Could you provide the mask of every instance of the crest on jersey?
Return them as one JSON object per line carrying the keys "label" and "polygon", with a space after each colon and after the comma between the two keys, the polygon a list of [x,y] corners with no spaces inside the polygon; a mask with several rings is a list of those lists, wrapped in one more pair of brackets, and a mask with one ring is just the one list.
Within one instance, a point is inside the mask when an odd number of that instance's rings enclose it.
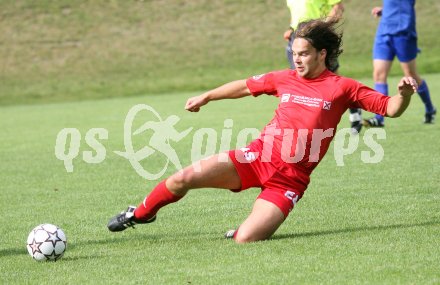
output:
{"label": "crest on jersey", "polygon": [[330,101],[323,101],[323,109],[326,110],[330,110],[331,108],[331,106],[332,102]]}

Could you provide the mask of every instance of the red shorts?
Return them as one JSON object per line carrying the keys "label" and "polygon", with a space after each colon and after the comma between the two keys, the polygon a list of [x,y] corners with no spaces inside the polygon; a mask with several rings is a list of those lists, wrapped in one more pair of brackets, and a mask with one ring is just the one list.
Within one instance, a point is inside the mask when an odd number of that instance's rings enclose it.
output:
{"label": "red shorts", "polygon": [[241,189],[231,189],[231,191],[238,192],[253,187],[260,187],[262,190],[258,198],[271,202],[280,208],[286,218],[298,200],[301,198],[310,180],[310,173],[307,172],[294,165],[285,163],[280,167],[276,167],[272,162],[262,162],[260,154],[256,158],[251,154],[259,150],[253,148],[259,147],[251,144],[248,148],[244,148],[240,150],[233,150],[229,151],[229,156],[234,164],[242,184]]}

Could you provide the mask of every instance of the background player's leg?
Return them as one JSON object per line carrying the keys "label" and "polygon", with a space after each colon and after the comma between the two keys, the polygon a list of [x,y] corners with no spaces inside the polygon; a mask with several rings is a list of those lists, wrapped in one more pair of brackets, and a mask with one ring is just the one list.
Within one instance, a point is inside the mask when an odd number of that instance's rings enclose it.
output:
{"label": "background player's leg", "polygon": [[294,33],[292,32],[289,38],[288,45],[287,43],[286,50],[286,54],[289,64],[290,69],[295,69],[294,63],[293,60],[293,55],[292,46],[294,38]]}
{"label": "background player's leg", "polygon": [[425,123],[432,123],[434,116],[436,112],[435,108],[432,103],[428,86],[426,82],[421,78],[417,72],[416,63],[415,59],[408,62],[401,62],[401,67],[405,75],[406,76],[410,76],[414,78],[417,82],[419,86],[417,91],[421,99],[425,106]]}
{"label": "background player's leg", "polygon": [[253,207],[251,214],[247,218],[240,226],[236,233],[234,238],[237,243],[243,243],[250,242],[267,239],[272,236],[282,223],[285,219],[283,212],[281,211],[279,207],[272,203],[263,199],[257,199]]}
{"label": "background player's leg", "polygon": [[[349,120],[351,124],[352,133],[355,134],[359,134],[361,130],[362,126],[362,110],[359,108],[349,108],[350,115],[349,116]],[[330,71],[336,74],[340,74],[338,72],[339,66],[340,66],[338,61],[334,62],[329,68]]]}
{"label": "background player's leg", "polygon": [[[392,61],[385,60],[379,59],[373,59],[373,71],[374,89],[379,92],[387,96],[388,96],[388,88],[387,79],[390,69],[392,65]],[[376,113],[375,117],[369,119],[364,121],[364,125],[371,127],[384,127],[384,117]]]}
{"label": "background player's leg", "polygon": [[385,84],[387,83],[387,79],[390,69],[392,65],[392,61],[385,60],[379,59],[374,59],[373,62],[373,77],[374,83],[380,83]]}
{"label": "background player's leg", "polygon": [[362,126],[361,119],[362,121],[362,112],[360,108],[350,108],[349,111],[350,115],[349,116],[349,120],[351,124],[352,133],[355,134],[356,134],[360,133]]}
{"label": "background player's leg", "polygon": [[405,76],[410,76],[414,78],[417,82],[418,85],[420,86],[422,82],[422,80],[418,73],[417,72],[416,64],[416,60],[414,59],[408,62],[400,62],[400,65]]}

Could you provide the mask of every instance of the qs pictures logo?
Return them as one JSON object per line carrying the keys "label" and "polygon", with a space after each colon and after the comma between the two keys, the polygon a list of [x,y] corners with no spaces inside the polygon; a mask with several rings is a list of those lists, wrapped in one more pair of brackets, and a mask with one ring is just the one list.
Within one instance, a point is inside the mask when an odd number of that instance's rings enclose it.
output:
{"label": "qs pictures logo", "polygon": [[[123,138],[125,150],[112,152],[127,160],[135,171],[142,177],[149,180],[158,180],[171,165],[178,170],[182,169],[181,161],[173,146],[192,133],[193,127],[179,131],[178,125],[180,118],[174,114],[164,118],[151,106],[144,104],[137,104],[130,109],[124,121]],[[192,162],[199,161],[217,152],[223,152],[231,149],[232,131],[233,123],[232,119],[224,119],[224,126],[219,139],[218,132],[211,128],[205,128],[197,129],[193,135],[191,147],[188,148]],[[80,131],[76,128],[64,128],[58,133],[55,144],[55,157],[64,162],[64,166],[67,172],[74,172],[74,160],[79,156],[82,137]],[[109,139],[109,131],[104,128],[92,128],[85,134],[85,141],[91,150],[83,151],[82,158],[85,163],[95,164],[103,162],[107,155],[107,151],[101,141]],[[243,146],[251,139],[256,138],[260,132],[256,128],[247,128],[240,131],[237,137],[237,146]],[[194,163],[195,170],[200,171],[199,165]],[[137,128],[138,123],[144,119],[144,123]],[[220,156],[226,161],[227,157]],[[145,120],[146,116],[151,119]],[[150,169],[155,167],[154,172]]]}
{"label": "qs pictures logo", "polygon": [[[174,114],[163,120],[161,117],[151,106],[143,104],[139,104],[130,109],[127,115],[124,125],[124,141],[125,151],[115,151],[115,153],[127,159],[138,174],[146,179],[153,180],[160,178],[165,172],[170,162],[173,164],[176,169],[181,170],[182,166],[175,150],[170,143],[171,141],[178,142],[187,136],[191,132],[192,127],[180,132],[176,130],[175,125],[179,122],[180,118]],[[143,166],[139,163],[144,160],[156,152],[163,154],[166,159],[164,166],[157,173],[151,173],[143,168]],[[147,145],[135,152],[133,145],[132,137],[141,134],[147,130],[152,130],[152,134]],[[152,113],[156,117],[157,121],[149,121],[145,123],[133,132],[133,122],[140,111],[147,111]]]}
{"label": "qs pictures logo", "polygon": [[[182,170],[182,165],[174,146],[185,138],[193,131],[193,126],[182,130],[178,125],[180,118],[174,114],[163,118],[154,108],[145,104],[139,104],[132,107],[125,118],[123,130],[123,138],[124,150],[113,151],[113,153],[127,160],[137,174],[148,180],[156,180],[163,176],[170,165],[178,170]],[[245,153],[245,160],[255,160],[260,154],[263,162],[270,162],[275,138],[282,140],[281,159],[288,163],[296,163],[302,161],[317,162],[320,156],[321,142],[325,139],[334,138],[333,153],[335,161],[338,166],[344,166],[344,157],[355,153],[361,143],[360,136],[353,136],[349,127],[336,132],[333,128],[324,130],[320,129],[278,129],[276,125],[266,125],[266,133],[264,137],[262,153]],[[225,162],[229,160],[226,151],[233,149],[240,149],[259,136],[260,132],[255,128],[243,128],[235,136],[236,145],[232,147],[233,119],[225,119],[221,133],[212,128],[202,128],[194,130],[189,154],[185,153],[185,157],[190,157],[195,171],[201,171],[199,161],[216,153],[220,153],[218,162]],[[67,172],[74,172],[74,160],[79,156],[82,137],[81,132],[76,128],[64,128],[58,133],[55,144],[55,157],[64,162],[64,166]],[[101,141],[109,139],[109,131],[104,128],[90,128],[83,138],[90,149],[82,152],[83,161],[90,164],[97,164],[103,162],[107,155],[107,150]],[[360,152],[361,160],[365,163],[379,163],[384,158],[384,150],[377,140],[387,139],[384,129],[371,129],[365,131],[361,139],[367,149]],[[292,139],[297,135],[297,140]],[[310,149],[305,151],[309,145]]]}
{"label": "qs pictures logo", "polygon": [[[181,132],[177,131],[176,126],[180,119],[177,115],[171,115],[164,120],[155,109],[148,105],[144,104],[140,104],[132,107],[129,111],[125,119],[124,126],[124,151],[114,151],[114,153],[128,160],[135,171],[141,176],[147,179],[152,180],[160,178],[165,172],[170,163],[179,171],[182,167],[180,161],[176,152],[170,142],[178,142],[184,138],[191,132],[192,128],[189,128]],[[57,135],[55,146],[55,155],[58,159],[63,161],[67,172],[73,172],[74,168],[73,161],[79,154],[81,142],[81,134],[79,130],[75,128],[64,128]],[[82,155],[83,160],[87,163],[96,164],[104,161],[107,153],[106,149],[100,141],[108,139],[108,130],[103,128],[92,128],[85,134],[85,142],[92,150],[84,151]],[[160,161],[164,162],[163,166],[156,172],[151,172],[145,169],[141,163],[143,161],[157,153],[165,158]],[[152,114],[155,119],[146,122],[137,129],[133,130],[133,123],[140,112],[146,112]],[[133,139],[147,131],[151,129],[148,144],[135,151]]]}

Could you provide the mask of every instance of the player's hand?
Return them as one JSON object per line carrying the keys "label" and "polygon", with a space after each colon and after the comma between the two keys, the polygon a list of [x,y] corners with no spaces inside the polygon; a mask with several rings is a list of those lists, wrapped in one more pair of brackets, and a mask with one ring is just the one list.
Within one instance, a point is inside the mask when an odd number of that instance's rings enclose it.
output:
{"label": "player's hand", "polygon": [[406,96],[410,96],[416,92],[417,92],[418,86],[418,85],[415,79],[411,77],[403,77],[400,81],[398,85],[398,91],[400,95],[406,97]]}
{"label": "player's hand", "polygon": [[208,101],[204,95],[200,95],[188,99],[186,103],[185,108],[187,111],[194,112],[198,112],[200,111],[200,107],[208,103]]}
{"label": "player's hand", "polygon": [[381,17],[382,15],[382,10],[383,8],[379,6],[380,7],[374,7],[371,12],[372,15],[376,18]]}
{"label": "player's hand", "polygon": [[286,41],[289,41],[290,37],[293,32],[293,31],[294,30],[290,29],[285,31],[283,36]]}

